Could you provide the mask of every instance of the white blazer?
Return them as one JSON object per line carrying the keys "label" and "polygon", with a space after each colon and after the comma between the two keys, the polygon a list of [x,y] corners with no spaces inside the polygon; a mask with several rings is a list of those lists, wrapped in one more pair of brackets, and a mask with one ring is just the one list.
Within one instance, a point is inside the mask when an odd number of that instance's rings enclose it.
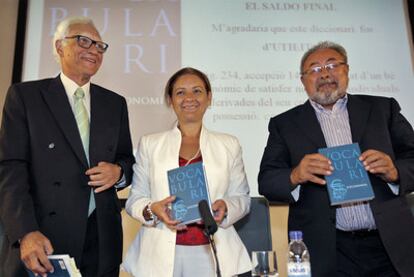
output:
{"label": "white blazer", "polygon": [[[143,136],[138,147],[131,190],[126,205],[126,210],[128,214],[137,219],[143,224],[129,249],[121,268],[137,277],[168,277],[173,275],[176,235],[176,231],[171,230],[161,222],[155,226],[147,226],[142,214],[144,208],[148,203],[161,200],[169,196],[167,171],[178,167],[179,152],[181,144],[181,131],[176,127],[173,129],[165,132]],[[217,232],[214,236],[216,242],[218,258],[223,277],[229,277],[251,270],[251,263],[248,253],[232,224],[239,220],[249,212],[250,206],[249,188],[243,164],[240,144],[235,137],[225,134],[210,131],[203,127],[200,136],[200,148],[208,182],[211,201],[223,199],[226,203],[228,209],[227,216],[220,225]]]}

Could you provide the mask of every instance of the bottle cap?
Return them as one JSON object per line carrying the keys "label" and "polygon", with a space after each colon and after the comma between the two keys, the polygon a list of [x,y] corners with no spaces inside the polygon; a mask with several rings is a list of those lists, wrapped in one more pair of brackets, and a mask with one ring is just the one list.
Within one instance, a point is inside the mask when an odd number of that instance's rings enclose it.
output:
{"label": "bottle cap", "polygon": [[291,231],[290,230],[289,235],[290,240],[302,240],[302,231]]}

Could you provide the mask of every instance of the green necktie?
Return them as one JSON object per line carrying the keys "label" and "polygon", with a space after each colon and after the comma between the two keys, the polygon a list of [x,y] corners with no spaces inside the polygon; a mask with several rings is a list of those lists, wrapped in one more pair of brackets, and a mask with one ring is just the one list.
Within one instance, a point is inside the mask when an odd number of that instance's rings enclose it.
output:
{"label": "green necktie", "polygon": [[[74,97],[74,112],[79,131],[83,146],[88,162],[89,164],[89,139],[90,131],[89,116],[83,101],[85,94],[82,88],[79,87],[75,92]],[[88,216],[94,211],[95,207],[95,203],[94,194],[92,190],[91,191],[89,205]]]}

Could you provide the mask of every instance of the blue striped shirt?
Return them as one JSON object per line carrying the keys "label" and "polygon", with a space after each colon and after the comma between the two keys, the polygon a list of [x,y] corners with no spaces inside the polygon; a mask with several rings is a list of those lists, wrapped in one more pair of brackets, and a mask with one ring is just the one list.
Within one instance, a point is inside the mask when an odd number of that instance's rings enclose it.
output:
{"label": "blue striped shirt", "polygon": [[[331,110],[326,109],[319,104],[311,100],[309,100],[316,113],[317,118],[321,127],[327,146],[330,147],[353,143],[352,142],[352,138],[347,107],[348,98],[346,96],[337,101]],[[367,202],[356,202],[342,205],[336,209],[336,228],[346,231],[365,229],[376,229],[375,221],[370,207]]]}

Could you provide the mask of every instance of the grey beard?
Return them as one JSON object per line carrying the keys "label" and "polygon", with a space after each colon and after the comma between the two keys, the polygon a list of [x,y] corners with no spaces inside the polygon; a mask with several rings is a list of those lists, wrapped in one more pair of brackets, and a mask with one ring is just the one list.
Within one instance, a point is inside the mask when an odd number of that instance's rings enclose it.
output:
{"label": "grey beard", "polygon": [[330,92],[322,92],[318,91],[314,94],[312,95],[311,100],[312,100],[319,104],[323,106],[327,105],[331,105],[335,103],[336,103],[337,100],[341,98],[345,95],[345,91],[339,91],[337,88],[337,90]]}

